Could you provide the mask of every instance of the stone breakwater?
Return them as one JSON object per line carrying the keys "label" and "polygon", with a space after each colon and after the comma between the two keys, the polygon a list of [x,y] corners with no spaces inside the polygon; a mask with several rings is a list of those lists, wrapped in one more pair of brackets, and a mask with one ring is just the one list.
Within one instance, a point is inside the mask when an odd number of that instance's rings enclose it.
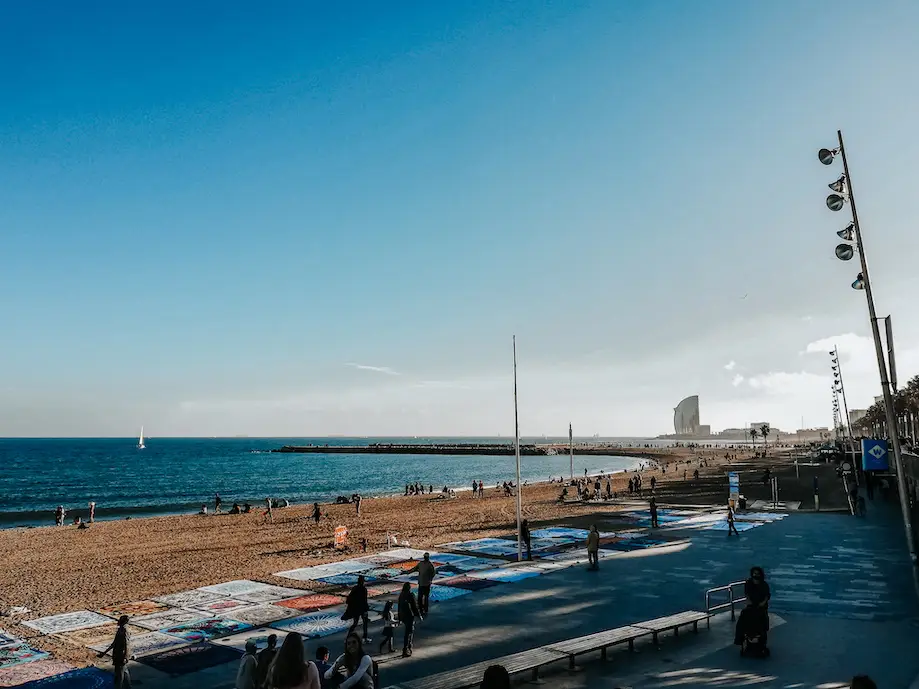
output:
{"label": "stone breakwater", "polygon": [[[446,443],[442,444],[374,443],[365,445],[309,445],[299,446],[287,445],[270,451],[282,453],[321,454],[388,454],[411,455],[460,455],[511,456],[515,454],[515,448],[513,444]],[[580,445],[574,446],[574,455],[623,456],[645,457],[651,459],[663,459],[671,456],[666,450],[652,451],[642,448],[625,448],[604,444]],[[568,446],[559,444],[520,444],[520,452],[521,456],[531,456],[562,455],[568,453]]]}

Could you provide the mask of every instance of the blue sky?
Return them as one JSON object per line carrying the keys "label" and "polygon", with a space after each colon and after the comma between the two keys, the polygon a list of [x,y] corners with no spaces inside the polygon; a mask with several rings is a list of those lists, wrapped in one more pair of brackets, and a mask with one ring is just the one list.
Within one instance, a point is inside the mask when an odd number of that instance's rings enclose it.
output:
{"label": "blue sky", "polygon": [[919,368],[919,327],[909,322],[917,252],[915,92],[919,6],[909,2],[757,3],[653,1],[481,2],[453,3],[158,3],[143,8],[101,2],[11,6],[0,26],[0,311],[0,435],[130,435],[143,422],[151,435],[274,434],[513,434],[509,339],[518,338],[523,433],[563,433],[570,419],[583,434],[625,435],[667,432],[678,399],[699,392],[704,422],[726,427],[766,418],[782,428],[830,423],[827,363],[807,345],[839,340],[849,367],[850,407],[864,407],[877,392],[863,295],[848,288],[858,269],[835,260],[831,251],[845,218],[825,209],[826,186],[840,171],[819,166],[814,151],[845,131],[880,313],[894,314],[902,378]]}

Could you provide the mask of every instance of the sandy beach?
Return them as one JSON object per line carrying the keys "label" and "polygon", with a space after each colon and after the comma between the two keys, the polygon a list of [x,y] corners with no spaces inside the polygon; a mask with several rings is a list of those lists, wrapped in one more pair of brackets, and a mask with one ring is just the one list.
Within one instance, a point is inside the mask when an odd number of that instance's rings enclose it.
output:
{"label": "sandy beach", "polygon": [[[441,499],[436,495],[365,499],[359,519],[353,505],[322,505],[323,518],[317,526],[308,517],[310,506],[301,505],[275,510],[273,524],[263,520],[262,509],[247,515],[180,516],[101,522],[81,531],[71,526],[0,531],[0,545],[5,565],[0,576],[0,607],[25,606],[33,612],[27,618],[114,605],[242,578],[295,587],[298,582],[274,577],[272,573],[347,557],[360,553],[360,539],[367,539],[369,553],[385,549],[387,532],[396,532],[413,547],[425,548],[456,540],[515,533],[515,500],[490,486],[484,498],[474,499],[469,491],[451,499]],[[646,490],[651,474],[657,477],[659,495],[667,495],[666,502],[704,503],[714,500],[706,486],[723,484],[724,448],[696,452],[682,447],[656,455],[664,470],[645,471],[644,480]],[[544,483],[524,487],[524,515],[532,525],[561,522],[575,524],[623,508],[615,503],[559,504],[560,485]],[[85,664],[93,661],[86,649],[50,636],[34,639],[37,646],[71,662]],[[340,525],[348,527],[350,550],[345,553],[333,551],[333,530]],[[5,617],[0,625],[25,638],[37,637],[34,631]],[[707,461],[700,471],[709,481],[685,481],[684,468],[690,476],[702,457]],[[615,476],[613,490],[624,494],[629,473]]]}

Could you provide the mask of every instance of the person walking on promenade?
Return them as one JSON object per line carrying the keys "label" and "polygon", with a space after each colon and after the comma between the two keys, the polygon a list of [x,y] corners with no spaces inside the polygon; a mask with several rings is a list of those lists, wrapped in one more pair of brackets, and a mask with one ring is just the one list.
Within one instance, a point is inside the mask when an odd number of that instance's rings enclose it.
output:
{"label": "person walking on promenade", "polygon": [[732,533],[739,536],[739,533],[735,525],[735,516],[733,504],[729,502],[727,513],[728,534],[729,538]]}
{"label": "person walking on promenade", "polygon": [[410,583],[404,583],[398,600],[399,618],[404,627],[403,658],[411,657],[413,648],[413,636],[415,620],[417,618],[423,621],[423,616],[420,612],[414,594],[412,593]]}
{"label": "person walking on promenade", "polygon": [[114,689],[131,689],[131,679],[126,665],[131,658],[131,635],[127,627],[129,620],[128,615],[122,615],[118,621],[118,627],[112,643],[108,648],[98,654],[100,658],[111,652],[114,669]]}
{"label": "person walking on promenade", "polygon": [[393,653],[394,649],[393,645],[394,629],[396,622],[396,616],[393,610],[394,602],[391,600],[386,602],[382,614],[384,624],[383,637],[379,647],[379,653],[382,654],[385,646],[389,653]]}
{"label": "person walking on promenade", "polygon": [[655,496],[651,495],[649,508],[650,506],[651,528],[659,528],[658,517],[658,511]]}
{"label": "person walking on promenade", "polygon": [[221,513],[221,510],[222,500],[218,492],[215,495],[215,509],[214,513],[216,514]]}
{"label": "person walking on promenade", "polygon": [[427,616],[429,609],[429,602],[431,586],[436,573],[436,569],[431,561],[429,553],[424,553],[423,559],[413,568],[406,573],[410,574],[416,572],[418,573],[418,605],[421,615]]}
{"label": "person walking on promenade", "polygon": [[531,544],[531,538],[528,520],[524,519],[521,523],[520,530],[521,539],[526,549],[526,561],[532,561]]}
{"label": "person walking on promenade", "polygon": [[599,570],[598,557],[600,535],[595,524],[592,524],[587,539],[587,548],[589,563],[589,570]]}
{"label": "person walking on promenade", "polygon": [[363,641],[368,644],[371,640],[368,635],[369,613],[368,593],[364,576],[359,574],[357,583],[351,590],[346,599],[346,609],[342,616],[342,620],[353,620],[349,631],[349,635],[353,633],[361,621],[363,621]]}

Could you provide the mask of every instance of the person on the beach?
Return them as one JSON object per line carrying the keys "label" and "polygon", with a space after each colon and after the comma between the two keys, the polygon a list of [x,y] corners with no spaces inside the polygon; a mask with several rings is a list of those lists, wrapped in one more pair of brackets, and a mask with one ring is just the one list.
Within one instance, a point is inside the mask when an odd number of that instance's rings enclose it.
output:
{"label": "person on the beach", "polygon": [[266,685],[270,668],[277,654],[277,634],[270,634],[267,638],[267,647],[257,654],[256,679],[256,686],[260,689]]}
{"label": "person on the beach", "polygon": [[370,656],[366,654],[360,639],[356,634],[349,633],[345,642],[345,651],[324,674],[325,680],[332,680],[337,674],[343,674],[344,678],[338,685],[338,689],[350,689],[354,686],[358,689],[374,689],[373,662]]}
{"label": "person on the beach", "polygon": [[526,558],[529,562],[532,560],[531,547],[531,537],[527,518],[521,521],[520,532],[521,539],[526,549]]}
{"label": "person on the beach", "polygon": [[242,512],[245,514],[249,514],[251,512],[252,508],[251,504],[247,502],[245,502],[243,506]]}
{"label": "person on the beach", "polygon": [[270,497],[265,499],[266,505],[266,509],[263,515],[263,521],[268,521],[273,523],[272,501]]}
{"label": "person on the beach", "polygon": [[399,618],[404,627],[404,637],[402,657],[411,657],[413,648],[413,635],[415,619],[423,620],[413,593],[412,593],[410,583],[405,582],[401,591],[398,602]]}
{"label": "person on the beach", "polygon": [[208,512],[208,508],[206,504],[202,504],[199,513],[199,515],[203,516],[207,516]]}
{"label": "person on the beach", "polygon": [[350,591],[346,599],[346,609],[342,616],[342,620],[353,620],[349,630],[349,634],[353,633],[361,621],[363,621],[363,640],[368,644],[371,640],[368,635],[369,615],[368,593],[364,575],[359,575],[356,585]]}
{"label": "person on the beach", "polygon": [[630,497],[633,495],[635,486],[634,487],[634,482],[632,478],[630,478],[628,482],[627,487],[628,493]]}
{"label": "person on the beach", "polygon": [[234,503],[229,513],[229,514],[233,515],[237,515],[241,513],[241,508],[239,504],[238,503]]}
{"label": "person on the beach", "polygon": [[436,569],[430,559],[430,553],[424,553],[423,559],[413,568],[408,570],[407,574],[418,572],[418,606],[421,614],[426,616],[428,614],[431,585],[436,574]]}
{"label": "person on the beach", "polygon": [[92,501],[88,503],[89,511],[89,522],[94,524],[94,519],[96,503]]}
{"label": "person on the beach", "polygon": [[389,653],[394,652],[393,641],[394,629],[396,622],[396,617],[393,610],[394,602],[390,600],[386,602],[382,614],[382,618],[384,623],[383,636],[379,648],[379,653],[382,654],[384,647],[387,647]]}
{"label": "person on the beach", "polygon": [[606,493],[607,499],[612,499],[612,490],[611,481],[608,477],[606,483]]}
{"label": "person on the beach", "polygon": [[56,526],[63,526],[65,517],[65,511],[63,506],[59,505],[56,509],[55,514],[55,520]]}
{"label": "person on the beach", "polygon": [[478,496],[478,484],[476,480],[473,480],[472,485],[472,493],[474,498]]}
{"label": "person on the beach", "polygon": [[320,507],[318,502],[314,502],[313,506],[312,517],[316,525],[318,525],[320,521],[321,517],[321,512]]}
{"label": "person on the beach", "polygon": [[361,508],[362,498],[360,494],[355,494],[354,501],[356,513],[356,516],[360,517],[361,513]]}
{"label": "person on the beach", "polygon": [[656,479],[653,475],[650,480],[651,490],[652,494],[654,493],[656,485]]}
{"label": "person on the beach", "polygon": [[659,528],[658,519],[658,511],[655,496],[651,495],[649,508],[650,506],[651,528]]}
{"label": "person on the beach", "polygon": [[485,670],[480,687],[482,689],[511,689],[510,675],[505,667],[501,665],[491,665]]}
{"label": "person on the beach", "polygon": [[118,627],[112,643],[108,648],[98,654],[99,659],[111,652],[114,671],[114,688],[119,689],[130,689],[131,685],[130,675],[127,669],[127,664],[131,658],[131,634],[127,627],[129,620],[128,615],[122,615],[118,621]]}
{"label": "person on the beach", "polygon": [[289,632],[270,669],[268,681],[266,686],[270,689],[321,689],[319,672],[315,664],[305,660],[303,637],[298,632]]}
{"label": "person on the beach", "polygon": [[699,478],[699,472],[698,468],[694,470],[693,475],[694,480],[698,480]]}
{"label": "person on the beach", "polygon": [[248,639],[245,644],[245,651],[240,661],[236,678],[235,689],[259,689],[257,681],[257,676],[258,660],[256,656],[256,652],[257,648],[256,643],[253,639]]}
{"label": "person on the beach", "polygon": [[215,508],[214,513],[218,515],[221,511],[222,500],[218,492],[215,495]]}
{"label": "person on the beach", "polygon": [[592,524],[587,539],[587,548],[589,564],[588,570],[598,570],[598,556],[600,536],[596,525]]}
{"label": "person on the beach", "polygon": [[732,533],[739,536],[739,533],[735,525],[735,515],[733,503],[729,501],[727,511],[728,537],[729,535],[729,538]]}

